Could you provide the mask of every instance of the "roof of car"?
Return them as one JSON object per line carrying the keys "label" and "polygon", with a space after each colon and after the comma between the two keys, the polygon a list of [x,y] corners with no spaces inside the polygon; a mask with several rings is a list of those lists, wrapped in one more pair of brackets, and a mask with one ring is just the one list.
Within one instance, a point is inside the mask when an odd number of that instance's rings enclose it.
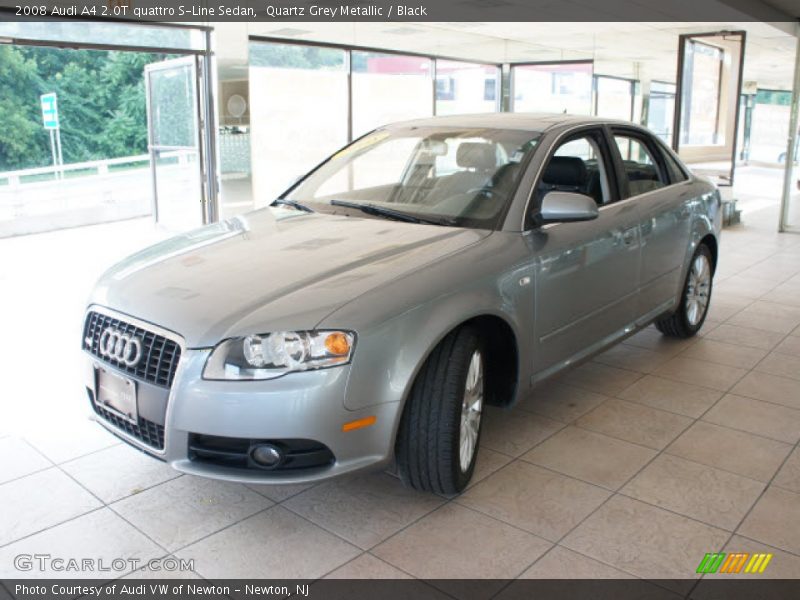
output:
{"label": "roof of car", "polygon": [[440,126],[514,129],[543,132],[555,127],[572,125],[606,123],[615,123],[631,125],[630,122],[591,116],[545,113],[519,113],[502,112],[493,113],[441,116],[404,121],[387,125],[387,127],[415,127]]}

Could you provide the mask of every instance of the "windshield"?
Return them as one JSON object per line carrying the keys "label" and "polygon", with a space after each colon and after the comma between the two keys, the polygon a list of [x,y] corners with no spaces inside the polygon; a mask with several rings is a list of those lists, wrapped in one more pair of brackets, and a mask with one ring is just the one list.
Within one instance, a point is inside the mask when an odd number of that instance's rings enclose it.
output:
{"label": "windshield", "polygon": [[436,127],[378,130],[358,140],[333,156],[284,197],[322,212],[343,212],[351,214],[360,206],[365,207],[358,215],[380,218],[416,217],[420,222],[486,229],[498,229],[514,195],[524,168],[539,138],[539,133],[514,130]]}

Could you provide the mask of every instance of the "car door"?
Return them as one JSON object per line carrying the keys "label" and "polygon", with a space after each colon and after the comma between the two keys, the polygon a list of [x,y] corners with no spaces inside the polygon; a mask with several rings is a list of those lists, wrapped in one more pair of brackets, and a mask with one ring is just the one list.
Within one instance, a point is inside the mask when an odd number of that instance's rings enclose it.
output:
{"label": "car door", "polygon": [[641,260],[639,301],[636,311],[638,320],[642,323],[647,322],[672,306],[681,288],[682,270],[690,238],[690,203],[692,199],[688,186],[680,181],[681,174],[684,182],[688,179],[676,164],[671,170],[667,160],[672,158],[665,154],[658,143],[647,133],[639,130],[623,128],[612,128],[613,150],[617,155],[621,193],[632,202],[637,204],[641,215],[640,233],[641,239]]}
{"label": "car door", "polygon": [[548,224],[532,228],[527,234],[535,266],[534,347],[533,381],[542,379],[565,366],[581,359],[603,345],[623,335],[634,319],[640,271],[639,215],[635,203],[621,202],[607,136],[602,127],[593,127],[571,135],[558,142],[541,171],[534,195],[532,218],[535,226],[536,212],[545,194],[550,191],[570,191],[591,196],[598,204],[598,217],[592,221]]}

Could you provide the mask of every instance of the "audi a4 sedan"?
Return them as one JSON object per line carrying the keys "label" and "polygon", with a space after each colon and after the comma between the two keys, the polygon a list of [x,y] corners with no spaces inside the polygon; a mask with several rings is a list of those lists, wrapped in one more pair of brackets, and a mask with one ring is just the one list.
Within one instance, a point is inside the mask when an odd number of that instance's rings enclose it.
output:
{"label": "audi a4 sedan", "polygon": [[721,226],[720,195],[712,183],[691,173],[668,147],[648,131],[632,124],[584,117],[496,114],[423,119],[381,127],[335,153],[264,208],[178,236],[139,252],[108,270],[97,283],[87,307],[82,344],[89,403],[98,422],[129,443],[187,473],[241,482],[299,484],[395,462],[403,482],[417,489],[445,493],[461,492],[473,474],[485,405],[510,407],[540,382],[587,359],[652,323],[666,336],[691,337],[701,328],[708,310]]}

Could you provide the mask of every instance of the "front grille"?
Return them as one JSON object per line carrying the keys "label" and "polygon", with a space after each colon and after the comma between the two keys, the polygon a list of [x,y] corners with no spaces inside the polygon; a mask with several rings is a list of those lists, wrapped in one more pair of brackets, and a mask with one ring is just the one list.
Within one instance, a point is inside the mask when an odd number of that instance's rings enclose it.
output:
{"label": "front grille", "polygon": [[[262,440],[214,436],[191,433],[189,437],[189,458],[193,461],[233,468],[267,471],[276,471],[283,472],[325,467],[332,465],[335,459],[330,449],[323,444],[312,440],[298,439]],[[255,445],[268,443],[276,446],[284,452],[284,458],[276,467],[268,468],[255,463],[250,457],[250,451]]]}
{"label": "front grille", "polygon": [[164,450],[164,426],[153,422],[143,418],[139,417],[136,425],[122,418],[94,402],[92,390],[88,390],[91,404],[95,412],[106,421],[140,441],[149,446],[157,450]]}
{"label": "front grille", "polygon": [[[99,359],[112,365],[117,369],[142,380],[159,386],[171,387],[181,353],[180,347],[175,341],[114,317],[91,311],[87,316],[84,329],[83,342],[83,348]],[[99,351],[99,341],[104,330],[109,327],[125,334],[138,337],[142,342],[142,357],[137,364],[131,367],[112,358],[102,356]]]}

